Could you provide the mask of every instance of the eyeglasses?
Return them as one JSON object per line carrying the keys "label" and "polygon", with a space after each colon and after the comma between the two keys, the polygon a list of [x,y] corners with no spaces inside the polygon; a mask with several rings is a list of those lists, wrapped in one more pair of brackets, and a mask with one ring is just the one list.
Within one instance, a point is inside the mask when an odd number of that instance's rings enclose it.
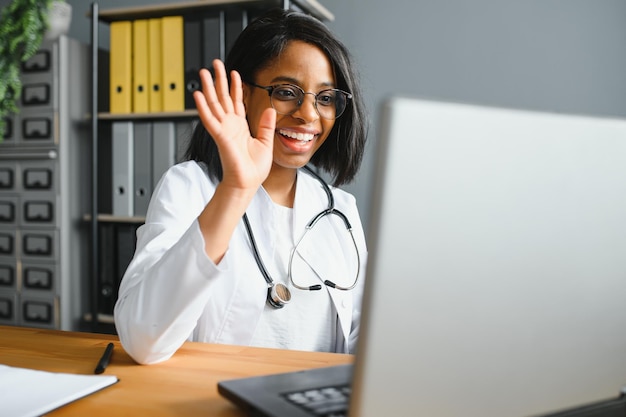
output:
{"label": "eyeglasses", "polygon": [[326,89],[316,94],[311,92],[305,92],[301,87],[290,84],[282,84],[271,86],[262,86],[249,82],[246,83],[252,86],[263,89],[267,91],[270,97],[270,103],[277,113],[286,115],[290,115],[296,112],[301,106],[307,93],[314,96],[316,110],[320,116],[325,119],[333,120],[341,116],[347,106],[347,101],[353,97],[350,93],[337,89]]}

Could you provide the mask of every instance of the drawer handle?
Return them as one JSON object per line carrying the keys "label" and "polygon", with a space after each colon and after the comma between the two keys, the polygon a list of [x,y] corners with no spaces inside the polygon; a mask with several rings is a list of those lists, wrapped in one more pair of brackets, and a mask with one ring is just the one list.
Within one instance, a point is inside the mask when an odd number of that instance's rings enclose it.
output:
{"label": "drawer handle", "polygon": [[58,155],[57,151],[53,150],[48,151],[28,152],[14,152],[0,153],[0,160],[22,160],[45,159],[57,159]]}

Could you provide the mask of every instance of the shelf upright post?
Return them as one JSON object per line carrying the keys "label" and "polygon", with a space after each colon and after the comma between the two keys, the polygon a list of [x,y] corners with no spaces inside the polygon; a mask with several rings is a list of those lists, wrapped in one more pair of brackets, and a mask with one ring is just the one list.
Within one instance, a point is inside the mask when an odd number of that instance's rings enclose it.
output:
{"label": "shelf upright post", "polygon": [[92,2],[91,9],[91,46],[92,80],[91,91],[92,95],[91,110],[92,148],[91,157],[92,161],[91,194],[91,269],[90,291],[91,299],[90,305],[91,315],[91,326],[92,332],[97,332],[98,328],[98,288],[99,274],[98,221],[98,126],[98,48],[99,43],[98,34],[98,2]]}

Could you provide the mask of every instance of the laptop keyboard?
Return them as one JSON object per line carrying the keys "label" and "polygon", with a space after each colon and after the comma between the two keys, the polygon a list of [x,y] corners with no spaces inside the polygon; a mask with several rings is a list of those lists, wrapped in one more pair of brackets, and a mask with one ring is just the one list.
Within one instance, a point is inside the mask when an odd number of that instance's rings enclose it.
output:
{"label": "laptop keyboard", "polygon": [[346,417],[351,389],[349,385],[343,386],[324,387],[316,389],[310,389],[303,391],[290,392],[283,395],[286,400],[308,411],[314,416],[327,417]]}

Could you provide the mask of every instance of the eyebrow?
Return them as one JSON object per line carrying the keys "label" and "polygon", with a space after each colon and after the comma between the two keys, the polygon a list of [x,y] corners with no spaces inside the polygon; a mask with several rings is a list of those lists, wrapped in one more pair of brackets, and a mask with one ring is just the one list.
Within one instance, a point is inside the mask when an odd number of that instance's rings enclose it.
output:
{"label": "eyebrow", "polygon": [[[296,79],[291,77],[285,76],[279,76],[274,78],[269,82],[273,85],[277,84],[278,83],[286,83],[293,84],[299,86],[300,86],[299,80]],[[330,82],[324,82],[319,85],[321,87],[335,88],[335,84],[334,83],[329,81]]]}

